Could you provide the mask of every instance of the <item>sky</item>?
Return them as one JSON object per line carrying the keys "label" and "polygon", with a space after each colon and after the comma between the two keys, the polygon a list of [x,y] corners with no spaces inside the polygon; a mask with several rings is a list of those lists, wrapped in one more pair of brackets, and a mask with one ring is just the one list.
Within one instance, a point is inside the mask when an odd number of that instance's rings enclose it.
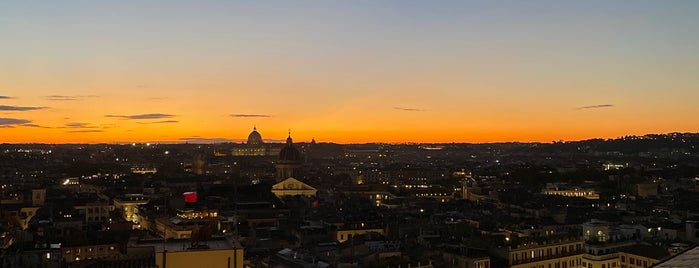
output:
{"label": "sky", "polygon": [[283,140],[290,129],[294,140],[347,143],[380,142],[545,142],[675,132],[699,132],[699,1],[592,0],[588,1],[414,1],[410,0],[304,1],[4,1],[0,2],[0,142],[26,143],[198,142],[245,139],[255,125],[265,140]]}

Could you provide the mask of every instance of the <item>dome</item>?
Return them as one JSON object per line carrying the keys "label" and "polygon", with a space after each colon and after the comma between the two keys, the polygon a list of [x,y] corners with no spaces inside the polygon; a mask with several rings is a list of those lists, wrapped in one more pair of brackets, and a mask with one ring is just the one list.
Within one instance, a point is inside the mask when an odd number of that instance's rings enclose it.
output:
{"label": "dome", "polygon": [[287,139],[287,144],[281,150],[279,154],[279,160],[286,161],[292,161],[297,162],[301,160],[301,155],[299,151],[293,146],[293,142],[290,136]]}
{"label": "dome", "polygon": [[247,144],[250,145],[262,145],[263,143],[263,141],[260,134],[256,131],[256,127],[254,127],[252,132],[249,134]]}

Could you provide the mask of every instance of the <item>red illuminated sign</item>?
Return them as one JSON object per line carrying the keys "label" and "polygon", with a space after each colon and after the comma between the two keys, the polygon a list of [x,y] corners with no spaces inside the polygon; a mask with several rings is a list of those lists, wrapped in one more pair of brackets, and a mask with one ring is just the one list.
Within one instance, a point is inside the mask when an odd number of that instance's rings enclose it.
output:
{"label": "red illuminated sign", "polygon": [[197,193],[195,192],[185,192],[184,194],[183,192],[184,199],[186,203],[196,203],[197,201]]}

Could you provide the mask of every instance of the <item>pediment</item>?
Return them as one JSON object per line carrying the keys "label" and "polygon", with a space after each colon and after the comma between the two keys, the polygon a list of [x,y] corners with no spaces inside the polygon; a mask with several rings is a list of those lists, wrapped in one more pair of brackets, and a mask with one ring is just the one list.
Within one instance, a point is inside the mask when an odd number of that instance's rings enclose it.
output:
{"label": "pediment", "polygon": [[272,186],[272,190],[313,190],[313,191],[317,190],[317,189],[296,179],[290,177]]}

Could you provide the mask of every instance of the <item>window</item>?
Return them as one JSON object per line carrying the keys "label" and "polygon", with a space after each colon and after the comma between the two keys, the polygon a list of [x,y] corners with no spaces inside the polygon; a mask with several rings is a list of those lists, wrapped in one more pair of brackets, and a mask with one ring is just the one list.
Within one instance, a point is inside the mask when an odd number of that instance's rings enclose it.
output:
{"label": "window", "polygon": [[648,267],[648,265],[647,261],[644,260],[643,263],[643,267]]}
{"label": "window", "polygon": [[625,261],[625,257],[623,254],[621,257],[621,262],[625,262],[626,260]]}

